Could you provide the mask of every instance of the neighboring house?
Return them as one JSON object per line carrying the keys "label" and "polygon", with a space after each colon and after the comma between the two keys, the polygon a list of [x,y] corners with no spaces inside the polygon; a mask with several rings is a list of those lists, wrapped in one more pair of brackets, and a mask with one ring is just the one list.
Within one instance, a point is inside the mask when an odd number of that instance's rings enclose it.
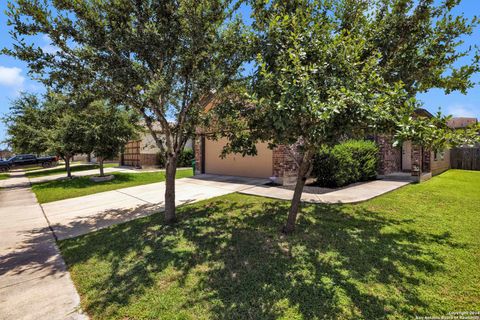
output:
{"label": "neighboring house", "polygon": [[[271,150],[266,143],[257,143],[257,156],[243,156],[239,154],[231,154],[222,159],[219,155],[227,141],[226,139],[210,140],[204,135],[200,134],[196,137],[195,146],[196,174],[206,173],[213,174],[266,178],[275,177],[276,182],[283,184],[295,184],[297,168],[295,164],[295,157],[294,148],[286,146],[279,146]],[[386,135],[379,135],[372,138],[379,147],[379,161],[378,174],[381,176],[399,173],[408,173],[420,180],[425,180],[450,168],[450,150],[431,151],[407,141],[400,147],[393,147],[393,137]],[[427,110],[418,109],[415,115],[426,117],[432,116]]]}
{"label": "neighboring house", "polygon": [[471,117],[455,117],[448,120],[447,125],[452,128],[458,129],[467,127],[474,124],[478,123],[478,122],[477,118]]}
{"label": "neighboring house", "polygon": [[[157,146],[153,137],[145,126],[145,130],[139,135],[138,139],[129,141],[125,147],[123,155],[120,156],[120,165],[133,166],[139,168],[157,166],[159,165],[159,154],[160,150]],[[155,132],[157,132],[159,137],[166,137],[161,133],[162,131],[160,125],[156,124],[154,128]],[[193,143],[191,139],[185,144],[185,149],[193,149]]]}
{"label": "neighboring house", "polygon": [[7,159],[13,156],[13,154],[10,150],[6,149],[2,149],[4,150],[0,150],[0,159]]}

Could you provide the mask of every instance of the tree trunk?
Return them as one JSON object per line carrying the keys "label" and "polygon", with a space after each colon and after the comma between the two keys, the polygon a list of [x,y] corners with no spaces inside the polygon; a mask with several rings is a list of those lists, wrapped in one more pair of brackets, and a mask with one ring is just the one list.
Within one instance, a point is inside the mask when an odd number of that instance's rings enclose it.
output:
{"label": "tree trunk", "polygon": [[307,178],[311,171],[311,157],[309,152],[307,151],[304,155],[299,166],[298,174],[295,188],[286,224],[283,228],[283,232],[286,234],[292,233],[295,229],[296,220],[300,206],[301,201],[301,197]]}
{"label": "tree trunk", "polygon": [[67,176],[68,178],[72,178],[71,172],[70,161],[71,157],[69,156],[67,156],[64,158],[65,162],[65,167],[67,174]]}
{"label": "tree trunk", "polygon": [[104,167],[103,162],[104,164],[104,159],[101,157],[99,157],[97,158],[99,162],[100,176],[101,177],[105,176],[104,175]]}
{"label": "tree trunk", "polygon": [[176,222],[175,203],[175,180],[177,165],[177,159],[176,155],[167,155],[166,172],[166,178],[165,201],[165,222],[170,224]]}

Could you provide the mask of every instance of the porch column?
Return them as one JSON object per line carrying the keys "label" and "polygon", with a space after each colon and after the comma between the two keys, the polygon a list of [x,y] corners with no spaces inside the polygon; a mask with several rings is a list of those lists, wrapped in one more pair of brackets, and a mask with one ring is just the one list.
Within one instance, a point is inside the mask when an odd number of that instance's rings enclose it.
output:
{"label": "porch column", "polygon": [[426,172],[431,172],[431,150],[427,149],[426,151],[424,148],[423,153],[423,162],[422,166],[423,170],[421,171]]}
{"label": "porch column", "polygon": [[194,141],[195,164],[195,170],[194,174],[197,175],[204,173],[204,155],[205,135],[203,134],[197,134]]}
{"label": "porch column", "polygon": [[422,173],[422,150],[421,146],[412,144],[411,151],[411,175],[420,177]]}

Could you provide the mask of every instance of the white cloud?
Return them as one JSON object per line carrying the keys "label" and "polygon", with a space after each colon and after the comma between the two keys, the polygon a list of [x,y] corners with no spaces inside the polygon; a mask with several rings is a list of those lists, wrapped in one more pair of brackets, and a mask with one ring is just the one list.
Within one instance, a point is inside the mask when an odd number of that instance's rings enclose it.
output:
{"label": "white cloud", "polygon": [[449,106],[447,110],[447,113],[452,115],[455,117],[475,117],[476,115],[475,109],[473,106],[469,105],[458,104],[454,104],[454,105]]}
{"label": "white cloud", "polygon": [[59,48],[51,44],[52,43],[51,38],[47,35],[43,35],[43,41],[47,42],[46,43],[43,47],[42,45],[42,51],[46,53],[53,54],[59,51]]}
{"label": "white cloud", "polygon": [[0,85],[19,88],[23,87],[23,86],[25,79],[21,74],[22,73],[22,69],[15,67],[8,67],[0,66]]}

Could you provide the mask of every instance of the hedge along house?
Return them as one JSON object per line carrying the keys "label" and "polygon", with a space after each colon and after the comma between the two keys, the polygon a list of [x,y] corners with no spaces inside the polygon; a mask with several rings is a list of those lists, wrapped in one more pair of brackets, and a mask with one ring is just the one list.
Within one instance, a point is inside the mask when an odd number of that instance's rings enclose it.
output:
{"label": "hedge along house", "polygon": [[[151,167],[157,167],[161,165],[160,156],[160,151],[153,137],[146,127],[145,125],[145,130],[139,134],[138,139],[129,141],[125,146],[123,152],[120,156],[120,165],[131,166],[138,168]],[[160,124],[154,124],[154,129],[162,138],[162,130]],[[190,138],[185,145],[185,149],[193,149],[193,142]]]}
{"label": "hedge along house", "polygon": [[[272,178],[279,184],[295,184],[297,171],[295,146],[278,146],[273,149],[268,149],[268,143],[257,143],[257,156],[243,156],[239,154],[230,154],[223,158],[219,157],[227,141],[225,138],[217,140],[211,140],[199,130],[195,142],[195,159],[196,163],[195,174],[212,174],[261,178]],[[388,135],[377,135],[372,138],[379,147],[378,162],[378,177],[395,176],[412,176],[414,180],[420,181],[425,180],[450,168],[450,150],[444,150],[435,152],[414,144],[409,141],[404,142],[401,147],[393,147],[393,137]],[[417,109],[416,116],[428,117],[432,116],[429,112],[423,109]],[[211,105],[205,109],[210,110]]]}

